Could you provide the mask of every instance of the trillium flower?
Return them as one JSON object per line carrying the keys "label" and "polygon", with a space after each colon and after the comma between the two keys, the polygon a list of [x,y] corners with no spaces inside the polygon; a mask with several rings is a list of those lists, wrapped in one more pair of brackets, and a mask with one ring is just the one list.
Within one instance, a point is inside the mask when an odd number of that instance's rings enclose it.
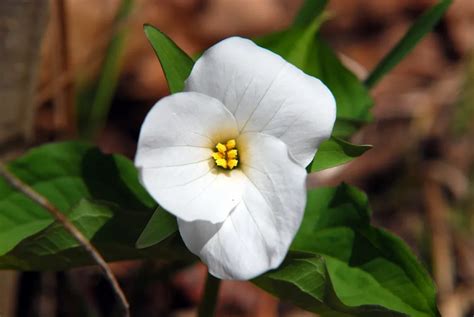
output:
{"label": "trillium flower", "polygon": [[301,222],[306,202],[306,167],[312,160],[320,143],[330,137],[335,119],[335,101],[329,89],[317,79],[306,74],[277,55],[243,38],[234,37],[222,41],[207,50],[195,64],[182,92],[163,98],[151,109],[142,125],[135,162],[143,185],[162,207],[177,217],[180,234],[189,250],[200,257],[207,265],[211,274],[221,279],[250,279],[279,266],[284,258]]}

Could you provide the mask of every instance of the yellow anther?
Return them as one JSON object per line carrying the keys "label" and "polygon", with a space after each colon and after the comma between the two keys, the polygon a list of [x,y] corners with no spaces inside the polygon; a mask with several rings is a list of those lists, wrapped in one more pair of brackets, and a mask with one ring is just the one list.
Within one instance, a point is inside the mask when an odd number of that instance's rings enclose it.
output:
{"label": "yellow anther", "polygon": [[235,148],[236,147],[236,143],[235,139],[230,139],[232,140],[228,140],[226,144],[227,150],[230,150]]}
{"label": "yellow anther", "polygon": [[238,153],[237,149],[233,149],[228,151],[227,152],[227,159],[233,159],[237,158]]}
{"label": "yellow anther", "polygon": [[225,154],[218,152],[214,152],[213,154],[212,152],[212,156],[215,160],[224,159],[225,159]]}
{"label": "yellow anther", "polygon": [[225,169],[232,169],[238,166],[239,161],[238,160],[238,151],[236,147],[236,141],[233,139],[226,141],[225,146],[223,143],[219,143],[215,146],[217,151],[212,153],[212,157],[215,161],[216,165]]}
{"label": "yellow anther", "polygon": [[215,160],[217,166],[224,167],[222,168],[227,168],[227,160],[225,159],[219,159]]}
{"label": "yellow anther", "polygon": [[216,146],[216,148],[220,153],[225,154],[227,150],[227,148],[224,144],[220,143],[219,142]]}
{"label": "yellow anther", "polygon": [[229,169],[232,169],[238,165],[238,160],[234,159],[230,159],[227,161],[227,165]]}

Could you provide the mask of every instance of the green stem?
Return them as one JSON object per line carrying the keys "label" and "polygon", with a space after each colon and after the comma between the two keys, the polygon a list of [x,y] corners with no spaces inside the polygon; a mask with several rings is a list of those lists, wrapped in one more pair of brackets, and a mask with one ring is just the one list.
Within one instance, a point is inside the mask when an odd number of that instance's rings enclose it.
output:
{"label": "green stem", "polygon": [[216,278],[208,273],[207,279],[203,296],[199,307],[198,314],[199,317],[209,317],[214,316],[217,302],[217,297],[219,289],[220,283],[220,279]]}

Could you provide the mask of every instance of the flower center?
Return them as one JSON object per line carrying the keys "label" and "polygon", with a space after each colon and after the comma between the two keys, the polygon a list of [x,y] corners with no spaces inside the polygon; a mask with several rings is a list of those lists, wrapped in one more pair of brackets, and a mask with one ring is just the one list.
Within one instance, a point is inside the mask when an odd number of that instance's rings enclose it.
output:
{"label": "flower center", "polygon": [[215,146],[217,150],[211,155],[215,161],[216,165],[225,169],[229,169],[231,170],[237,166],[239,162],[238,159],[238,151],[236,147],[236,143],[235,139],[229,139],[225,144],[219,143]]}

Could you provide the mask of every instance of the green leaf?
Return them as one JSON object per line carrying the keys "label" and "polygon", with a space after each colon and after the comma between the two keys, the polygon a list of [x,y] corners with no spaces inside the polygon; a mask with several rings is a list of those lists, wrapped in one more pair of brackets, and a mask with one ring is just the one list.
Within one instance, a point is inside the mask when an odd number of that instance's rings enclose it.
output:
{"label": "green leaf", "polygon": [[426,271],[409,249],[400,239],[385,231],[370,225],[370,213],[366,196],[355,188],[344,185],[337,188],[322,188],[309,192],[307,206],[303,223],[292,245],[291,250],[322,256],[335,294],[342,304],[352,307],[374,306],[415,317],[420,316],[439,316],[436,305],[435,290],[434,284]]}
{"label": "green leaf", "polygon": [[[92,200],[109,202],[119,205],[125,210],[136,211],[145,211],[149,218],[157,205],[139,183],[136,169],[130,161],[121,155],[105,155],[96,148],[87,144],[76,142],[65,142],[39,146],[8,165],[9,170],[48,199],[65,214],[69,214],[72,210],[83,198]],[[11,188],[4,180],[0,178],[0,245],[0,256],[12,249],[22,240],[44,229],[54,221],[49,213],[34,203],[27,197]]]}
{"label": "green leaf", "polygon": [[320,15],[321,15],[325,7],[327,6],[328,0],[306,0],[299,11],[293,22],[293,26],[304,27],[308,25],[316,19]]}
{"label": "green leaf", "polygon": [[326,294],[329,283],[323,258],[319,256],[313,256],[294,254],[290,253],[287,257],[284,262],[277,270],[265,274],[253,280],[253,282],[263,289],[283,300],[289,301],[307,310],[323,315],[332,312],[336,316],[353,316],[345,313],[338,314],[324,301],[328,301]]}
{"label": "green leaf", "polygon": [[357,189],[343,184],[336,188],[320,188],[309,193],[305,215],[300,229],[283,264],[276,270],[267,273],[253,280],[257,285],[282,299],[323,316],[371,316],[375,317],[392,316],[439,316],[436,306],[434,285],[427,273],[402,241],[385,231],[371,226],[367,197]]}
{"label": "green leaf", "polygon": [[342,304],[335,294],[326,269],[325,259],[321,256],[291,252],[283,264],[277,270],[265,274],[253,280],[254,283],[265,290],[284,300],[289,301],[305,309],[323,316],[338,317],[349,317],[353,316],[368,317],[388,317],[403,316],[402,314],[382,309],[376,306],[350,307]]}
{"label": "green leaf", "polygon": [[[115,205],[102,202],[95,202],[87,200],[83,200],[71,210],[69,217],[76,227],[80,229],[105,258],[108,261],[126,260],[148,258],[160,258],[168,260],[177,260],[183,263],[188,263],[196,259],[189,253],[177,234],[170,236],[154,247],[141,250],[135,248],[135,243],[149,218],[149,212],[128,211]],[[44,230],[24,240],[4,256],[0,257],[0,269],[41,270],[62,270],[79,266],[95,264],[88,253],[57,223],[53,223]]]}
{"label": "green leaf", "polygon": [[320,39],[314,39],[306,70],[309,69],[314,76],[320,78],[329,88],[336,98],[337,110],[337,119],[345,119],[366,122],[370,121],[372,117],[369,111],[373,102],[367,91],[355,75],[348,70],[340,61],[327,44]]}
{"label": "green leaf", "polygon": [[430,32],[448,8],[452,2],[451,0],[442,0],[427,11],[420,17],[414,23],[403,37],[387,55],[380,62],[365,81],[365,85],[368,87],[373,87],[382,77],[396,66],[416,45],[426,34]]}
{"label": "green leaf", "polygon": [[[31,257],[44,257],[56,254],[66,249],[79,246],[78,242],[58,223],[53,223],[44,230],[19,244],[16,248],[5,257],[0,257],[0,268],[10,268],[9,265],[13,265],[11,268],[28,270],[32,268],[32,262]],[[84,199],[82,199],[77,206],[72,209],[69,215],[71,222],[83,233],[86,238],[91,239],[96,232],[109,220],[113,217],[113,212],[108,208],[100,204],[96,204]],[[42,261],[44,265],[51,266],[47,261]],[[67,259],[61,259],[60,261],[67,261]],[[54,262],[53,266],[57,265]]]}
{"label": "green leaf", "polygon": [[314,160],[312,164],[311,172],[315,172],[346,163],[350,161],[355,158],[359,157],[372,147],[371,145],[355,145],[336,137],[331,137],[330,139],[322,143],[318,149],[317,153]]}
{"label": "green leaf", "polygon": [[[108,45],[106,53],[99,78],[97,82],[90,82],[79,84],[77,88],[76,104],[78,116],[78,126],[81,137],[88,139],[94,138],[98,132],[102,129],[107,119],[114,94],[118,83],[121,67],[121,63],[124,50],[124,46],[128,31],[126,28],[118,28],[118,30],[111,39]],[[132,10],[133,4],[133,0],[122,0],[120,7],[114,21],[114,25],[118,26],[124,22]]]}
{"label": "green leaf", "polygon": [[320,25],[325,21],[326,17],[323,13],[315,19],[312,23],[304,27],[295,26],[285,31],[273,34],[256,39],[256,43],[261,46],[267,48],[280,55],[288,61],[301,69],[306,73],[320,79],[323,83],[327,85],[335,97],[337,105],[337,117],[335,135],[342,137],[347,137],[362,124],[371,120],[371,115],[369,111],[373,103],[369,95],[367,90],[354,74],[349,71],[340,61],[330,47],[317,35]]}
{"label": "green leaf", "polygon": [[192,59],[182,50],[166,35],[159,30],[150,25],[144,25],[144,31],[154,50],[160,62],[166,78],[171,93],[174,93],[182,91],[184,87],[184,82],[191,72],[194,63]]}
{"label": "green leaf", "polygon": [[349,137],[359,130],[363,125],[367,123],[366,121],[357,120],[340,118],[336,118],[336,121],[333,129],[332,136],[342,138],[347,138]]}
{"label": "green leaf", "polygon": [[154,245],[160,242],[178,230],[177,225],[176,218],[172,215],[159,206],[152,216],[150,220],[141,234],[136,244],[137,248],[146,248]]}
{"label": "green leaf", "polygon": [[[131,161],[121,155],[107,155],[90,145],[78,142],[65,142],[46,145],[38,147],[8,165],[10,171],[43,195],[65,214],[92,242],[108,261],[154,257],[190,261],[195,259],[186,249],[179,236],[171,233],[176,232],[176,223],[172,217],[160,212],[157,217],[165,220],[160,225],[161,243],[150,248],[139,250],[134,246],[157,207],[154,201],[139,183],[136,169]],[[55,270],[94,264],[88,253],[58,224],[54,222],[47,211],[38,206],[22,194],[12,189],[4,180],[0,179],[0,265],[0,269],[43,270]]]}

